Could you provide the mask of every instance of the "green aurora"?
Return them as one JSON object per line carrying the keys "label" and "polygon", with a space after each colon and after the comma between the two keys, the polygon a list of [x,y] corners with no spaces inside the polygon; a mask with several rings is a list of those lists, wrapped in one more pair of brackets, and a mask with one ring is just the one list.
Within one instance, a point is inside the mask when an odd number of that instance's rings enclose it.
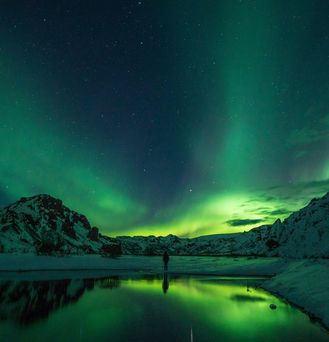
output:
{"label": "green aurora", "polygon": [[[182,1],[179,5],[172,1],[144,2],[123,6],[102,3],[88,14],[89,2],[78,8],[72,3],[59,6],[39,3],[35,8],[15,2],[2,4],[3,21],[0,26],[0,116],[0,199],[3,206],[24,196],[46,193],[62,199],[65,205],[86,215],[90,221],[108,235],[167,235],[192,236],[243,231],[284,218],[307,203],[312,197],[321,196],[329,190],[329,82],[327,76],[329,65],[329,25],[326,14],[329,9],[328,2],[259,0],[241,1]],[[121,23],[125,13],[128,19]]]}

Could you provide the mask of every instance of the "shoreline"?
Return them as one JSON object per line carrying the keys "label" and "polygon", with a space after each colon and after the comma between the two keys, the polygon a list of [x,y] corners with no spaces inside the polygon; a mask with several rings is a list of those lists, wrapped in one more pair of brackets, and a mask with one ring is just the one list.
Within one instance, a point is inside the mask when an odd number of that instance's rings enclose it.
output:
{"label": "shoreline", "polygon": [[269,280],[266,281],[260,286],[264,289],[287,300],[290,304],[294,305],[307,314],[311,320],[314,320],[320,323],[325,329],[329,331],[329,294],[328,290],[329,278],[329,261],[321,259],[316,261],[302,260],[289,263],[285,269]]}
{"label": "shoreline", "polygon": [[[263,280],[259,285],[259,287],[285,300],[290,304],[295,306],[309,316],[311,320],[316,320],[325,329],[329,332],[329,293],[328,289],[329,279],[329,259],[312,260],[306,259],[291,259],[260,257],[256,258],[240,257],[191,257],[173,256],[170,260],[168,274],[187,276],[245,277],[257,277]],[[163,272],[162,261],[161,257],[125,256],[117,258],[106,258],[94,255],[86,256],[52,257],[28,255],[11,255],[1,254],[0,259],[0,279],[25,280],[32,280],[36,279],[51,280],[67,278],[96,277],[104,277],[116,275],[141,277],[147,275],[161,276]]]}
{"label": "shoreline", "polygon": [[327,326],[321,318],[315,315],[309,311],[307,310],[302,306],[297,303],[293,302],[287,298],[282,294],[278,293],[280,292],[275,292],[266,288],[265,286],[261,285],[257,286],[266,291],[274,296],[279,298],[290,305],[291,306],[296,308],[308,316],[310,320],[313,324],[317,324],[323,329],[327,332],[329,333],[329,326]]}

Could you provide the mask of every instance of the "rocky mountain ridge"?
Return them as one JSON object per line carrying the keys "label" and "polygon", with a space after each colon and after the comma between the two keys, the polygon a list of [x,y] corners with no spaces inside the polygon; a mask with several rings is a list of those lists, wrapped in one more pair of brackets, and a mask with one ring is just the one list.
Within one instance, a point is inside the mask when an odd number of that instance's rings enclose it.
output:
{"label": "rocky mountain ridge", "polygon": [[170,254],[185,255],[226,255],[249,256],[276,256],[298,258],[329,258],[329,192],[321,198],[314,199],[305,207],[293,213],[286,219],[282,222],[278,219],[274,224],[261,226],[244,233],[210,235],[191,239],[181,238],[171,235],[164,237],[157,237],[153,236],[147,237],[117,237],[125,254],[138,254],[155,255],[163,253],[164,250],[168,250]]}
{"label": "rocky mountain ridge", "polygon": [[329,258],[329,193],[321,198],[312,200],[307,206],[295,212],[282,222],[278,219],[273,225],[264,225],[243,233],[203,236],[196,238],[180,238],[171,234],[165,237],[146,236],[122,236],[115,238],[111,238],[101,235],[96,227],[91,227],[86,217],[71,210],[63,205],[61,201],[48,195],[40,195],[28,198],[23,198],[0,211],[0,250],[7,253],[16,252],[20,253],[55,254],[113,254],[148,255],[160,255],[166,250],[172,255],[228,255],[251,256],[274,256],[307,258],[318,257]]}
{"label": "rocky mountain ridge", "polygon": [[102,254],[121,253],[120,246],[114,239],[101,235],[96,227],[92,227],[86,217],[64,206],[61,200],[43,194],[27,198],[22,198],[18,201],[4,208],[0,212],[0,251],[7,253],[15,252],[26,253],[34,252],[38,254],[53,254],[57,255],[76,254]]}

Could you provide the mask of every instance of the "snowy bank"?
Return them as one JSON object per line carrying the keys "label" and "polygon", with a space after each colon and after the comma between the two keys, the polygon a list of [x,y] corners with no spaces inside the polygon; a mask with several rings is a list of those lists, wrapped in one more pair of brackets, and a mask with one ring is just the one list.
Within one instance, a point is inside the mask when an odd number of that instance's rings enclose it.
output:
{"label": "snowy bank", "polygon": [[329,328],[329,260],[301,260],[297,261],[290,261],[283,270],[274,277],[263,283],[262,287],[270,292],[278,294],[299,307],[316,318],[319,318],[326,327]]}
{"label": "snowy bank", "polygon": [[[0,272],[54,271],[101,270],[114,272],[118,271],[137,272],[160,274],[163,272],[163,268],[162,257],[156,256],[152,257],[140,256],[123,256],[115,258],[102,257],[98,255],[74,256],[57,257],[51,256],[36,256],[32,254],[0,254]],[[280,258],[233,257],[202,257],[180,256],[174,256],[170,258],[169,269],[170,273],[207,275],[257,276],[261,275],[268,276],[273,276],[284,267],[286,262]]]}

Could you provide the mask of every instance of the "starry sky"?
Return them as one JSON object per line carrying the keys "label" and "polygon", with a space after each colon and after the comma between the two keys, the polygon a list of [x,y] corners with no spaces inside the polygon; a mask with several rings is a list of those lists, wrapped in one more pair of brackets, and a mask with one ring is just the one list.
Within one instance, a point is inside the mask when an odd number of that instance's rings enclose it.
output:
{"label": "starry sky", "polygon": [[67,206],[84,214],[106,235],[167,235],[192,236],[243,231],[287,217],[291,212],[305,205],[313,197],[320,196],[329,191],[329,2],[325,0],[143,0],[139,1],[63,0],[52,1],[30,0],[2,0],[0,7],[0,205],[5,206],[21,197],[44,193],[60,198]]}

